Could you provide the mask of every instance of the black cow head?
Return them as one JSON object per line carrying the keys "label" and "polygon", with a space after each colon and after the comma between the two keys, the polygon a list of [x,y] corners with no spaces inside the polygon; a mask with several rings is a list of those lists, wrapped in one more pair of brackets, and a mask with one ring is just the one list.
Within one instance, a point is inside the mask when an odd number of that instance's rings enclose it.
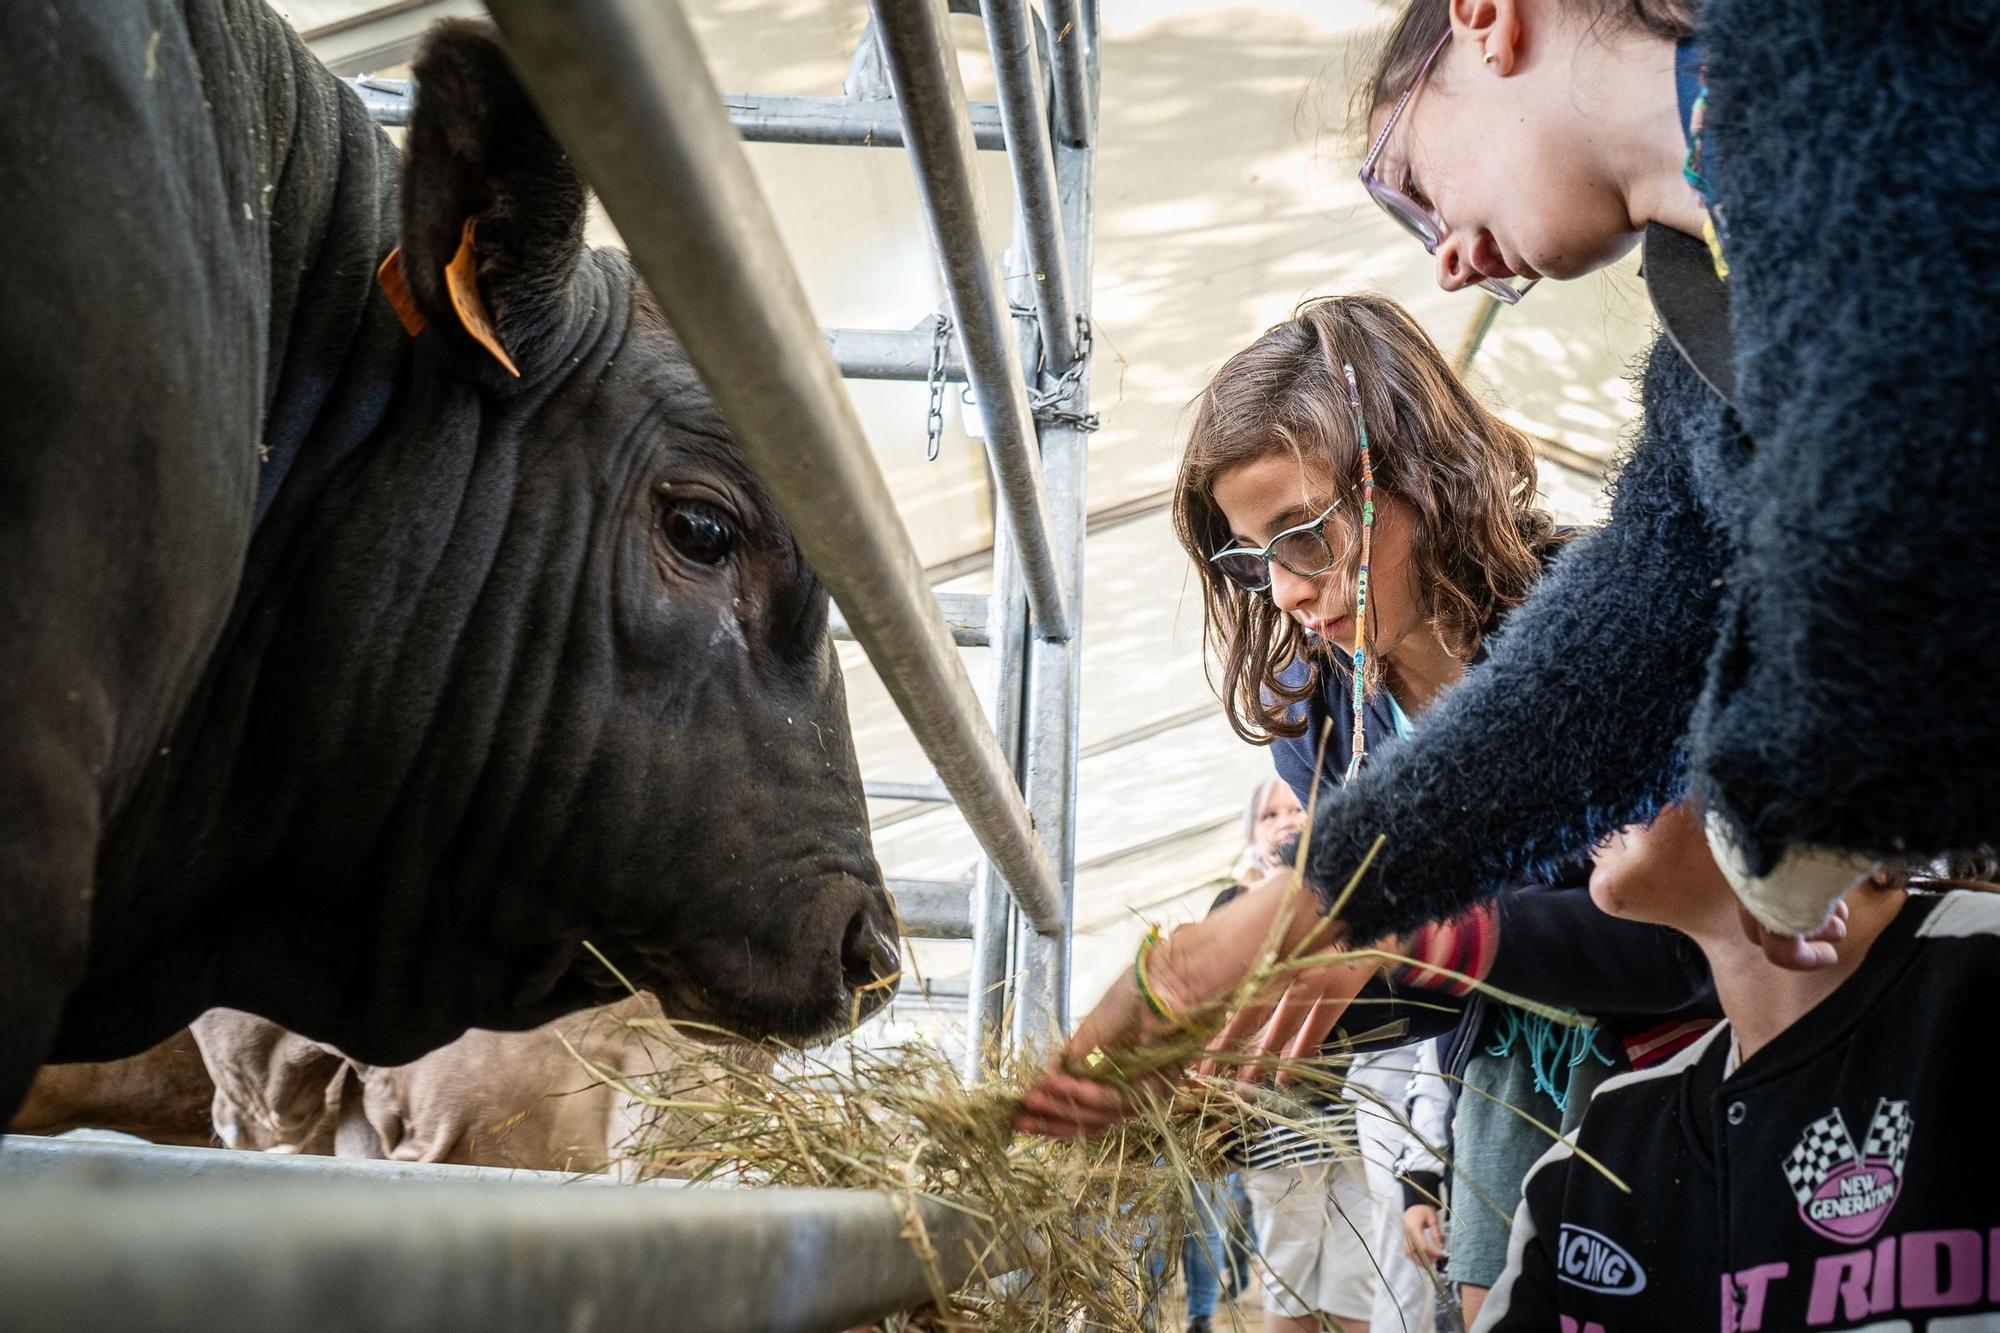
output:
{"label": "black cow head", "polygon": [[[872,852],[828,618],[828,598],[717,417],[665,322],[624,257],[584,248],[585,190],[483,25],[451,23],[438,28],[415,70],[418,95],[407,147],[401,261],[411,303],[449,355],[494,398],[529,415],[520,453],[535,483],[518,487],[512,521],[547,525],[552,542],[590,544],[595,560],[553,563],[581,581],[559,590],[572,609],[559,623],[521,617],[486,669],[549,674],[549,695],[572,701],[495,738],[520,765],[518,807],[533,826],[539,883],[516,906],[526,935],[547,910],[661,999],[670,1015],[799,1039],[840,1026],[880,1005],[897,964],[890,913]],[[578,956],[572,978],[601,981],[604,973]]]}
{"label": "black cow head", "polygon": [[623,255],[583,246],[585,191],[483,25],[443,24],[420,59],[401,201],[401,248],[381,276],[411,330],[402,408],[363,454],[327,486],[295,540],[300,568],[277,574],[256,686],[311,671],[313,692],[264,724],[289,738],[284,762],[309,768],[321,799],[308,837],[281,858],[290,884],[321,881],[346,900],[318,921],[358,968],[336,1022],[293,1002],[300,946],[292,940],[231,963],[228,1003],[256,1010],[376,1063],[396,1063],[474,1026],[519,1028],[616,995],[613,969],[658,994],[668,1014],[749,1034],[811,1039],[874,1010],[897,966],[890,909],[873,856],[823,590],[730,437],[676,340]]}

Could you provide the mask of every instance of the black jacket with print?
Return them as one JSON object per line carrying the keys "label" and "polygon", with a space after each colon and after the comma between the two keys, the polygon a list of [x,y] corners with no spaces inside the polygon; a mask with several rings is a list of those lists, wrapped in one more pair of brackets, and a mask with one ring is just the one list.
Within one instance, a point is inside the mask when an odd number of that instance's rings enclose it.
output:
{"label": "black jacket with print", "polygon": [[[1559,1143],[1530,1172],[1514,1225],[1508,1269],[1483,1309],[1480,1333],[1670,1333],[1869,1329],[1887,1333],[1982,1333],[2000,1328],[2000,1199],[2000,1140],[1990,1095],[1990,980],[2000,973],[2000,893],[1913,894],[1848,982],[1725,1079],[1727,1025],[1661,1067],[1608,1080],[1596,1093],[1573,1148]],[[1584,1155],[1631,1187],[1625,1193]]]}

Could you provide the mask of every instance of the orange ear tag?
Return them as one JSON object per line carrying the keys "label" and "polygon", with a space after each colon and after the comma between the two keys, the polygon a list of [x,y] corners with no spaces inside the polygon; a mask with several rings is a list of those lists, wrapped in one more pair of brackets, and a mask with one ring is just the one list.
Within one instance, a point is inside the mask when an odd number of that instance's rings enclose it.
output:
{"label": "orange ear tag", "polygon": [[478,289],[476,272],[477,260],[474,238],[477,219],[469,217],[464,222],[460,246],[445,270],[446,286],[455,311],[464,330],[487,350],[512,376],[519,378],[521,373],[498,339],[489,314]]}
{"label": "orange ear tag", "polygon": [[421,333],[428,322],[416,305],[403,270],[401,251],[399,246],[391,251],[378,268],[375,279],[409,336],[414,337]]}

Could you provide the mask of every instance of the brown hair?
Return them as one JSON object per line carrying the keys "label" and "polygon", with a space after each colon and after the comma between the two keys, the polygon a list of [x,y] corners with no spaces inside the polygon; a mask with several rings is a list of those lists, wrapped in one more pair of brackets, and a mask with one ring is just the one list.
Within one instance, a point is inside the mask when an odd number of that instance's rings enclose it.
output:
{"label": "brown hair", "polygon": [[[1539,573],[1542,554],[1558,540],[1551,517],[1536,504],[1536,459],[1527,436],[1501,421],[1473,396],[1426,334],[1400,305],[1376,294],[1310,300],[1223,365],[1201,393],[1173,492],[1175,530],[1201,577],[1212,678],[1235,733],[1254,744],[1304,733],[1305,722],[1288,718],[1290,707],[1318,690],[1327,664],[1309,656],[1302,629],[1264,594],[1250,594],[1220,575],[1208,557],[1231,541],[1230,525],[1213,499],[1214,481],[1229,469],[1281,449],[1326,467],[1339,494],[1359,483],[1359,458],[1343,364],[1355,367],[1377,487],[1413,511],[1411,551],[1424,614],[1452,653],[1467,660],[1492,616],[1521,602]],[[1327,526],[1347,525],[1349,554],[1359,549],[1359,505],[1337,509]],[[1308,662],[1307,678],[1294,688],[1281,685],[1277,674],[1297,659]],[[1352,559],[1336,571],[1352,583]]]}
{"label": "brown hair", "polygon": [[[1392,103],[1408,89],[1421,62],[1450,24],[1450,0],[1409,0],[1386,34],[1369,76],[1357,85],[1354,109],[1357,123],[1365,127],[1374,110]],[[1676,41],[1693,36],[1692,0],[1567,0],[1571,8],[1592,13],[1594,27],[1643,32]]]}

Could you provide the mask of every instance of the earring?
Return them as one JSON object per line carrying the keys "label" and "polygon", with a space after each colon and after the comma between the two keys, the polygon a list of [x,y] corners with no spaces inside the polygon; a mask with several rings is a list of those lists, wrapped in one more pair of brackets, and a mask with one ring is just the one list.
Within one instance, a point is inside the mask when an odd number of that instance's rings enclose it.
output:
{"label": "earring", "polygon": [[1483,58],[1484,64],[1491,65],[1496,63],[1497,57],[1494,53],[1489,51],[1484,54]]}

